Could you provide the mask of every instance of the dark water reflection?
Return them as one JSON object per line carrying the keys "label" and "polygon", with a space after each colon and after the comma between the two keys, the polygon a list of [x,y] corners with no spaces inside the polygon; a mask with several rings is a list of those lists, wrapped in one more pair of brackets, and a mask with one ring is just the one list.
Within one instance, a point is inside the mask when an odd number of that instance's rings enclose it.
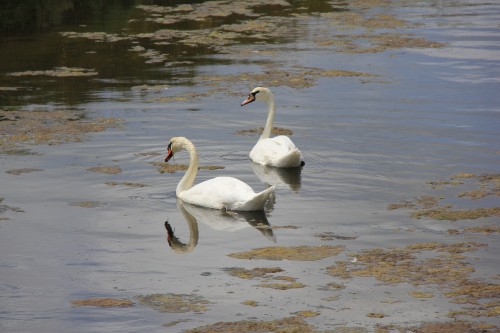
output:
{"label": "dark water reflection", "polygon": [[301,187],[301,177],[302,167],[290,168],[279,168],[264,166],[252,162],[251,165],[253,171],[262,183],[269,185],[287,185],[294,192],[298,192]]}
{"label": "dark water reflection", "polygon": [[[292,34],[271,34],[267,31],[256,36],[249,35],[246,31],[229,34],[221,27],[235,24],[250,23],[257,17],[269,17],[289,16],[297,13],[324,12],[333,10],[332,5],[322,1],[295,1],[291,6],[267,5],[265,1],[243,6],[239,4],[210,7],[202,1],[57,1],[1,2],[0,7],[0,71],[3,86],[12,88],[0,95],[0,104],[5,109],[17,109],[30,104],[77,106],[90,101],[99,100],[104,90],[112,94],[120,92],[115,98],[123,98],[122,93],[130,91],[131,87],[146,84],[194,85],[201,66],[229,63],[220,59],[203,60],[204,56],[228,52],[223,50],[224,45],[246,44],[255,42],[282,43],[295,39]],[[81,68],[94,70],[96,74],[88,77],[60,76],[32,73],[36,71],[48,71],[63,68]],[[165,12],[161,6],[182,6],[182,4],[207,7],[208,15],[202,8],[198,12]],[[206,37],[216,31],[211,40]],[[233,9],[240,14],[232,14]]]}
{"label": "dark water reflection", "polygon": [[185,203],[177,198],[177,208],[181,213],[187,223],[189,232],[189,242],[183,243],[175,234],[175,225],[167,220],[164,224],[167,232],[167,243],[175,252],[180,254],[192,252],[198,244],[199,234],[198,222],[202,223],[215,230],[223,232],[234,232],[252,226],[260,232],[264,237],[273,242],[276,242],[276,238],[266,216],[273,209],[267,205],[266,211],[240,212],[226,211],[204,208]]}

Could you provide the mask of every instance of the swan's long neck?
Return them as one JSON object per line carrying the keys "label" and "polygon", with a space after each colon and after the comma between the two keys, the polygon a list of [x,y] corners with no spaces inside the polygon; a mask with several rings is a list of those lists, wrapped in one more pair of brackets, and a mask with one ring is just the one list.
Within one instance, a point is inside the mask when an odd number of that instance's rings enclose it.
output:
{"label": "swan's long neck", "polygon": [[261,136],[259,140],[265,139],[270,137],[273,125],[273,123],[275,116],[275,107],[274,98],[272,94],[268,98],[267,102],[268,108],[268,115],[265,127]]}
{"label": "swan's long neck", "polygon": [[186,172],[181,180],[178,184],[176,191],[177,196],[182,192],[187,190],[192,187],[197,174],[199,163],[198,155],[194,146],[190,141],[184,141],[183,146],[188,152],[190,156],[190,163],[188,168]]}

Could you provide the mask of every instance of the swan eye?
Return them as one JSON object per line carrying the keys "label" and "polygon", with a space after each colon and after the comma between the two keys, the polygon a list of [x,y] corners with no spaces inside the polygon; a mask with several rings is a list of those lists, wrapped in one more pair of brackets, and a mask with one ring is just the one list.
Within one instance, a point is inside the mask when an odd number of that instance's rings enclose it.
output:
{"label": "swan eye", "polygon": [[258,90],[251,93],[254,97],[255,97],[257,93],[261,92]]}

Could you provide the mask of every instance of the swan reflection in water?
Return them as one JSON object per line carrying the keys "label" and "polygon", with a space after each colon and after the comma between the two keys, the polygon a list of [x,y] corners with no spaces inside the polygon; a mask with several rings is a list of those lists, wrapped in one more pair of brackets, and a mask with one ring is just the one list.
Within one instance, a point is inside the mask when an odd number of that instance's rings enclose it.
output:
{"label": "swan reflection in water", "polygon": [[293,192],[298,192],[301,187],[301,176],[302,166],[290,168],[280,168],[265,166],[252,162],[251,161],[251,165],[254,172],[260,180],[262,182],[271,185],[275,185],[284,184],[288,185]]}
{"label": "swan reflection in water", "polygon": [[[233,232],[252,226],[268,239],[273,242],[277,242],[275,236],[271,228],[264,211],[241,212],[217,210],[200,207],[185,203],[181,200],[177,198],[177,207],[184,217],[188,225],[190,236],[187,244],[180,241],[168,220],[164,223],[167,233],[167,241],[170,247],[177,253],[187,253],[192,252],[198,243],[199,236],[198,221],[216,230]],[[273,210],[268,204],[266,211]]]}

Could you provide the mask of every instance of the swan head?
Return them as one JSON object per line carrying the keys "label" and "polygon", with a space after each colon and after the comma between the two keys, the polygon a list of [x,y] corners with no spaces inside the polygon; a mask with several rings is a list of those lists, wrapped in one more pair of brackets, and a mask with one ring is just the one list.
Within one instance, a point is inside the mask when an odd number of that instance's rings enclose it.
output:
{"label": "swan head", "polygon": [[169,143],[167,147],[167,154],[164,162],[168,162],[175,154],[176,153],[183,149],[185,149],[185,144],[189,141],[185,138],[181,137],[175,137],[171,138]]}
{"label": "swan head", "polygon": [[247,99],[242,102],[240,106],[243,106],[252,102],[256,100],[261,101],[266,101],[266,102],[272,97],[272,93],[270,89],[263,87],[257,87],[252,90]]}

